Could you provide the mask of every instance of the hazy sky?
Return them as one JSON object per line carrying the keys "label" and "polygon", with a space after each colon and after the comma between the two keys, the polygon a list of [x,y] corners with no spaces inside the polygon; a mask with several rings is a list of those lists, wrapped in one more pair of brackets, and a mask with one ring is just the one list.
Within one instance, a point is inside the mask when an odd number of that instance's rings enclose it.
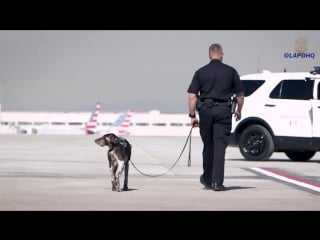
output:
{"label": "hazy sky", "polygon": [[[272,71],[310,71],[313,67],[320,64],[320,31],[272,30],[257,31],[253,30],[191,30],[127,30],[85,30],[81,31],[75,30],[1,30],[0,35],[0,101],[3,111],[91,111],[97,101],[101,102],[102,111],[123,111],[129,109],[136,111],[148,111],[154,109],[167,113],[188,113],[187,102],[187,89],[195,71],[200,67],[208,63],[208,51],[209,45],[216,42],[222,44],[224,51],[224,62],[236,68],[240,75],[257,72],[266,69]],[[312,53],[314,58],[285,58],[285,54],[295,54],[295,41],[301,37],[307,41],[307,53]]]}

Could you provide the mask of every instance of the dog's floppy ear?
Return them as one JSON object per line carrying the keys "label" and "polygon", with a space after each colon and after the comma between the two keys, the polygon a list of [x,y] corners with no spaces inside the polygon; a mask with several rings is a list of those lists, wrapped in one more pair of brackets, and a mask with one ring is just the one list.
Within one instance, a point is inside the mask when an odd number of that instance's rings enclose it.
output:
{"label": "dog's floppy ear", "polygon": [[106,138],[108,141],[110,145],[110,147],[113,146],[119,145],[121,141],[118,136],[113,133],[109,133],[108,135],[107,133],[107,138]]}
{"label": "dog's floppy ear", "polygon": [[120,144],[120,140],[119,137],[115,136],[114,137],[114,141],[113,139],[114,145],[119,145]]}
{"label": "dog's floppy ear", "polygon": [[120,146],[124,148],[127,148],[128,146],[128,145],[127,141],[123,138],[121,137],[115,136],[114,143],[114,145]]}
{"label": "dog's floppy ear", "polygon": [[104,140],[105,145],[106,145],[110,148],[114,145],[113,142],[114,139],[113,134],[105,134],[103,138]]}

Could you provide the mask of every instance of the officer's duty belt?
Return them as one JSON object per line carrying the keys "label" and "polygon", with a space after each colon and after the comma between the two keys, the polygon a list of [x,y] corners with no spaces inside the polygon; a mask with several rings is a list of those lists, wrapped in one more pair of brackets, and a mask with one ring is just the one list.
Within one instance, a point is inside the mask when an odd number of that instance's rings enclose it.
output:
{"label": "officer's duty belt", "polygon": [[201,99],[200,101],[207,106],[223,106],[221,105],[227,106],[231,106],[231,102],[229,101],[224,101],[212,99],[206,98],[208,99]]}

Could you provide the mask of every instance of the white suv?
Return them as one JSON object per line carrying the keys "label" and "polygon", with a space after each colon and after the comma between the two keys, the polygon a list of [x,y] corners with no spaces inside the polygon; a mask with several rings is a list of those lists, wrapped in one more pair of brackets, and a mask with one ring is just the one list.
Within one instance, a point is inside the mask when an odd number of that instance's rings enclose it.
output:
{"label": "white suv", "polygon": [[242,119],[236,122],[233,118],[230,142],[229,146],[238,146],[243,157],[247,160],[265,160],[269,159],[273,152],[284,152],[289,159],[296,161],[306,161],[312,158],[320,148],[320,68],[315,66],[315,70],[310,72],[290,72],[272,73],[268,71],[264,71],[260,73],[240,76],[245,89],[245,101],[242,112]]}

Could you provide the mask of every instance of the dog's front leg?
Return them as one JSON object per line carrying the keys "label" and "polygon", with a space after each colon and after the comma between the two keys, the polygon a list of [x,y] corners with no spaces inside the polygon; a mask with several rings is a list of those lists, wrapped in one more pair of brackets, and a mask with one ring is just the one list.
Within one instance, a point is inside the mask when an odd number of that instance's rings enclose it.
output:
{"label": "dog's front leg", "polygon": [[117,190],[116,189],[115,174],[115,167],[116,167],[112,162],[112,155],[109,150],[108,154],[108,158],[109,168],[111,178],[112,190],[113,191]]}
{"label": "dog's front leg", "polygon": [[124,168],[124,163],[123,161],[119,161],[118,159],[118,166],[115,176],[116,174],[116,189],[119,193],[121,191],[120,184],[120,178]]}
{"label": "dog's front leg", "polygon": [[112,187],[112,191],[116,191],[116,180],[115,169],[111,164],[110,171],[111,179]]}

